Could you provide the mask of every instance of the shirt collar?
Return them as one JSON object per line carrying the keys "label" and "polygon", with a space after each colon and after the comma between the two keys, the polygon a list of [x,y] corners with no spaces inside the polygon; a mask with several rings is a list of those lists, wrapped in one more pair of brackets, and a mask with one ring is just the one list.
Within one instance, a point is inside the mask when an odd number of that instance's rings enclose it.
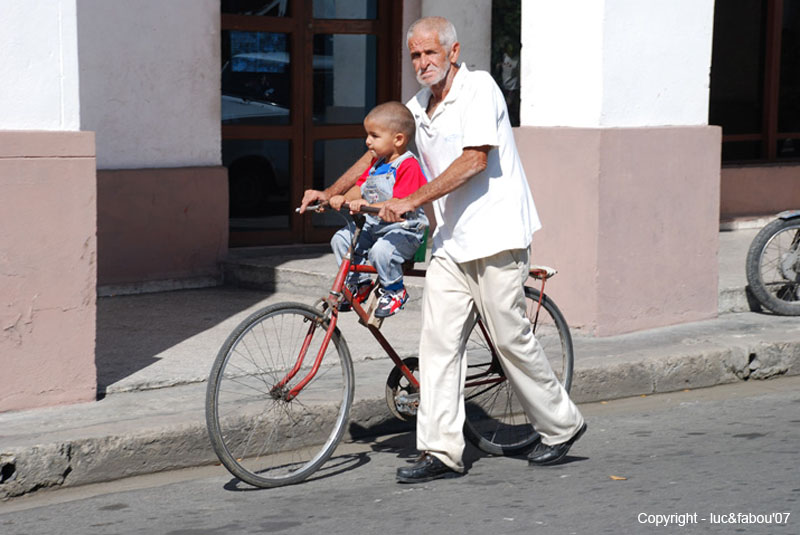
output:
{"label": "shirt collar", "polygon": [[454,101],[460,92],[464,84],[465,79],[469,70],[465,63],[461,63],[454,78],[450,89],[447,94],[434,113],[434,116],[429,118],[425,110],[432,95],[432,90],[428,87],[423,87],[416,95],[418,110],[414,111],[414,115],[426,122],[430,121],[444,109],[450,102]]}
{"label": "shirt collar", "polygon": [[451,88],[441,104],[446,104],[453,101],[461,91],[468,73],[469,71],[465,63],[461,63],[452,82]]}

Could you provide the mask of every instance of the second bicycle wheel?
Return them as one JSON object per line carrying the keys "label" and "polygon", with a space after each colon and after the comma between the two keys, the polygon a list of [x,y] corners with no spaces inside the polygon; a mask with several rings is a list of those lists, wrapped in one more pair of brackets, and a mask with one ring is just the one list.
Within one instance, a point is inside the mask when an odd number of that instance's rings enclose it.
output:
{"label": "second bicycle wheel", "polygon": [[[484,325],[479,319],[473,327],[467,344],[466,355],[468,368],[465,389],[465,405],[466,409],[465,434],[477,447],[488,453],[498,455],[512,455],[523,452],[531,447],[539,437],[521,406],[514,390],[506,378]],[[572,379],[573,363],[573,346],[568,326],[562,314],[553,301],[545,295],[539,307],[540,291],[525,286],[526,314],[531,323],[535,337],[542,346],[553,370],[565,389],[569,391]]]}
{"label": "second bicycle wheel", "polygon": [[791,219],[777,219],[765,226],[755,237],[749,249],[746,261],[746,272],[749,288],[762,306],[778,314],[789,315],[800,315],[800,217]]}
{"label": "second bicycle wheel", "polygon": [[333,333],[320,366],[313,378],[292,400],[286,394],[311,372],[328,326],[317,309],[298,303],[282,303],[267,307],[252,314],[233,331],[220,349],[210,375],[206,399],[207,426],[214,450],[225,467],[242,481],[258,487],[273,487],[300,482],[316,471],[330,457],[344,433],[354,393],[353,367],[347,346],[337,329]]}

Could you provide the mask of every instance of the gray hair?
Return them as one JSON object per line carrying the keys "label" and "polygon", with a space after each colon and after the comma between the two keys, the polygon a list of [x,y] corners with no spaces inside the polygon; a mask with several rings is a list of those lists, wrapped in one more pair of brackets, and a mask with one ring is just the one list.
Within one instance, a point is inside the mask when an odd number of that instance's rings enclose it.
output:
{"label": "gray hair", "polygon": [[410,40],[417,28],[436,31],[439,39],[439,43],[449,52],[457,41],[457,34],[454,25],[447,19],[443,17],[433,16],[419,19],[410,26],[407,33],[406,44]]}

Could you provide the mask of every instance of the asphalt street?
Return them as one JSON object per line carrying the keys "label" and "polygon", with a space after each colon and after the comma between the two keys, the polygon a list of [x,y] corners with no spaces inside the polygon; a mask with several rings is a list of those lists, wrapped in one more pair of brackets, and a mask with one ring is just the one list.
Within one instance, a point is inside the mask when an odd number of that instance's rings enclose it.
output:
{"label": "asphalt street", "polygon": [[489,457],[470,449],[466,477],[407,486],[394,482],[394,470],[416,455],[412,433],[342,444],[326,467],[303,484],[275,489],[254,489],[241,483],[219,467],[170,472],[84,487],[39,493],[0,504],[0,534],[162,534],[176,535],[292,532],[298,534],[424,533],[447,534],[481,533],[596,534],[738,533],[757,534],[800,533],[800,453],[800,376],[581,405],[590,429],[571,451],[566,464],[545,468],[529,468],[523,459]]}

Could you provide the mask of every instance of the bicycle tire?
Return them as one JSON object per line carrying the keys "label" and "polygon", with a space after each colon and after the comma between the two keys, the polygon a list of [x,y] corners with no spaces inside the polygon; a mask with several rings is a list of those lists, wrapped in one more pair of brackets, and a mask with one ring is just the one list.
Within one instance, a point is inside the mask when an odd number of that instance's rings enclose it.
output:
{"label": "bicycle tire", "polygon": [[[332,455],[345,431],[354,394],[354,374],[351,357],[346,343],[338,329],[333,332],[321,366],[314,377],[295,398],[287,401],[283,393],[304,378],[314,362],[326,330],[321,324],[322,316],[320,310],[298,303],[279,303],[259,310],[240,323],[228,337],[219,351],[211,371],[206,396],[206,415],[207,427],[213,448],[222,464],[236,477],[253,486],[265,488],[294,484],[304,480],[321,467]],[[310,345],[300,369],[286,388],[274,393],[273,388],[294,366],[307,334]],[[331,392],[341,392],[331,404]]]}
{"label": "bicycle tire", "polygon": [[746,274],[749,287],[753,295],[764,308],[781,315],[800,315],[800,241],[800,218],[792,219],[776,219],[765,226],[755,237],[749,248],[746,263]]}
{"label": "bicycle tire", "polygon": [[[521,406],[513,389],[488,342],[486,333],[477,319],[471,332],[466,351],[468,369],[465,390],[466,417],[464,427],[465,436],[482,451],[495,455],[514,455],[527,451],[538,441],[539,437]],[[567,322],[555,303],[546,295],[541,300],[542,307],[538,307],[540,292],[536,289],[525,287],[526,313],[533,326],[535,336],[543,348],[557,377],[568,392],[571,386],[574,362],[573,343]],[[491,384],[479,384],[488,380],[496,380]],[[538,318],[534,317],[539,309]]]}

